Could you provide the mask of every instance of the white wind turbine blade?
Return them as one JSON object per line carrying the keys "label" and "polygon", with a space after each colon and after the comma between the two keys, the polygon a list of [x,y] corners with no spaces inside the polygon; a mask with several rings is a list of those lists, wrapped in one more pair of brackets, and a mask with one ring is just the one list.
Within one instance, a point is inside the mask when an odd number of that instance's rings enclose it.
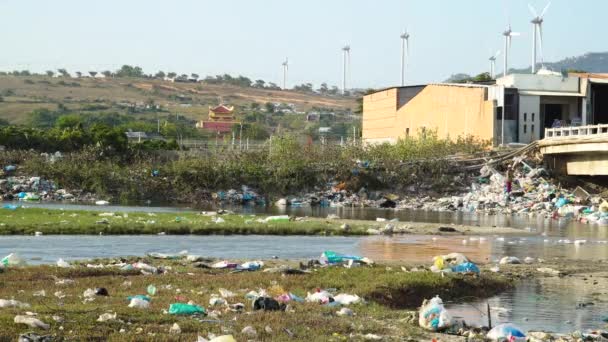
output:
{"label": "white wind turbine blade", "polygon": [[499,50],[495,53],[494,58],[497,58],[501,53],[501,51]]}
{"label": "white wind turbine blade", "polygon": [[521,33],[517,32],[512,32],[511,31],[510,36],[521,36]]}
{"label": "white wind turbine blade", "polygon": [[543,10],[540,15],[541,18],[544,17],[544,16],[548,10],[551,4],[551,2],[550,0]]}
{"label": "white wind turbine blade", "polygon": [[531,4],[528,4],[528,7],[530,11],[535,18],[538,17],[538,14],[535,9]]}

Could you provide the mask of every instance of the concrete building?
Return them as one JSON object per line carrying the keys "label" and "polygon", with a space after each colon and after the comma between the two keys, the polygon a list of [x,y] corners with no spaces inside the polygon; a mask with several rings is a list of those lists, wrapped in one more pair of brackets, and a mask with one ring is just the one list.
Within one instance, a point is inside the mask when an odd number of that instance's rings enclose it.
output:
{"label": "concrete building", "polygon": [[433,84],[421,86],[401,87],[390,88],[365,96],[363,103],[363,140],[368,143],[396,142],[398,139],[417,135],[429,129],[435,130],[440,138],[453,138],[470,135],[483,139],[489,139],[496,145],[503,143],[527,143],[544,138],[545,128],[557,126],[577,126],[591,124],[608,123],[608,74],[574,74],[564,75],[543,70],[536,74],[512,74],[496,80],[495,84],[489,85],[465,84]]}

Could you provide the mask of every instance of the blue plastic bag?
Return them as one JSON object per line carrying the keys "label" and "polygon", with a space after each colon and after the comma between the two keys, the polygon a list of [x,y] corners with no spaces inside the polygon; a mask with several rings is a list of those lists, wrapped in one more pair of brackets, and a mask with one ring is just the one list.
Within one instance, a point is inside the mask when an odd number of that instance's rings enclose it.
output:
{"label": "blue plastic bag", "polygon": [[460,264],[453,267],[452,266],[452,271],[456,273],[475,273],[479,275],[480,271],[477,265],[471,262],[465,262]]}
{"label": "blue plastic bag", "polygon": [[509,323],[504,323],[506,324],[501,324],[495,327],[488,332],[487,337],[488,338],[494,341],[510,340],[519,341],[525,341],[526,337],[522,330],[513,324]]}

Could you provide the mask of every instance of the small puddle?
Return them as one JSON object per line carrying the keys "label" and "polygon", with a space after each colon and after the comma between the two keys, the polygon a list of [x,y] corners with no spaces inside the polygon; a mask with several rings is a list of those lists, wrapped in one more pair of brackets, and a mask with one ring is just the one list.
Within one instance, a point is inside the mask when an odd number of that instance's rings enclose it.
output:
{"label": "small puddle", "polygon": [[567,333],[578,330],[584,331],[602,328],[606,324],[601,320],[608,315],[608,273],[596,274],[590,275],[579,275],[561,278],[557,277],[543,278],[523,281],[515,288],[487,300],[475,301],[463,304],[449,304],[445,306],[454,317],[461,317],[470,325],[479,326],[488,324],[486,302],[490,304],[493,326],[502,323],[513,323],[527,331],[532,330],[537,331],[541,330],[558,333]]}

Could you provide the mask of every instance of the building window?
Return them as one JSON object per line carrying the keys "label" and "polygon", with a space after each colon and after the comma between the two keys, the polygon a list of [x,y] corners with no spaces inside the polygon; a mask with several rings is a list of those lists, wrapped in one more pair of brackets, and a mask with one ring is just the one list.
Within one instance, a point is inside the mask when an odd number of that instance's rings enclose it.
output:
{"label": "building window", "polygon": [[523,126],[523,133],[526,134],[527,132],[527,126],[525,123]]}
{"label": "building window", "polygon": [[531,115],[531,119],[534,123],[535,117],[535,113],[532,113]]}
{"label": "building window", "polygon": [[409,133],[410,131],[409,127],[405,129],[406,138],[407,137],[409,137]]}
{"label": "building window", "polygon": [[535,126],[533,123],[531,126],[531,132],[532,136],[534,136],[535,130]]}
{"label": "building window", "polygon": [[524,113],[523,120],[525,123],[527,120],[527,113]]}

